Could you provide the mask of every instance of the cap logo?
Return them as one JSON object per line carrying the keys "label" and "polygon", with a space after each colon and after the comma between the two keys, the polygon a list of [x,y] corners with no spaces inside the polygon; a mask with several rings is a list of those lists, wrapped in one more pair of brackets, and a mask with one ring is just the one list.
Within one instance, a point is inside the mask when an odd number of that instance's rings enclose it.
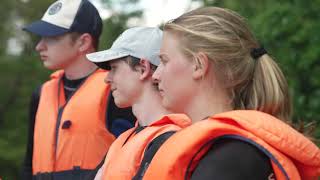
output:
{"label": "cap logo", "polygon": [[54,4],[49,8],[48,14],[51,15],[53,15],[57,13],[61,10],[62,6],[62,3],[60,2],[58,2]]}

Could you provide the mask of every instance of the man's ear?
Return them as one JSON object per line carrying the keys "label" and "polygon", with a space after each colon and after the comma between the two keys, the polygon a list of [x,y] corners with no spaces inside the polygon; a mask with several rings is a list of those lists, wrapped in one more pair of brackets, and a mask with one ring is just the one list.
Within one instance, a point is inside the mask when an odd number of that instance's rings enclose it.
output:
{"label": "man's ear", "polygon": [[194,56],[195,60],[193,66],[193,73],[192,75],[194,79],[199,79],[203,78],[208,71],[210,63],[208,57],[205,53],[201,52],[199,52]]}
{"label": "man's ear", "polygon": [[146,79],[150,76],[151,72],[151,65],[149,61],[144,59],[140,59],[140,68],[138,69],[140,74],[140,80],[142,80]]}
{"label": "man's ear", "polygon": [[78,49],[80,53],[84,53],[87,54],[92,47],[93,40],[91,35],[87,33],[82,34],[77,40],[77,43],[79,47]]}

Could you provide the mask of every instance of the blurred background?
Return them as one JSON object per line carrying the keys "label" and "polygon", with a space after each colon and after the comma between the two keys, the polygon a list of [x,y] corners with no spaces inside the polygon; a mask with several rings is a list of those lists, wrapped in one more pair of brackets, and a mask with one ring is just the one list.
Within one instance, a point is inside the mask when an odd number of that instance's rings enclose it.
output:
{"label": "blurred background", "polygon": [[[92,0],[99,10],[104,20],[104,28],[102,38],[100,42],[100,49],[109,48],[117,36],[123,31],[129,27],[140,25],[157,26],[190,10],[202,6],[215,6],[228,8],[236,11],[246,18],[254,32],[260,41],[281,66],[289,83],[292,98],[294,106],[294,116],[293,121],[300,126],[314,126],[314,139],[320,138],[320,112],[320,15],[319,11],[320,0],[307,1],[303,0],[257,0],[253,1],[227,0]],[[0,177],[5,180],[18,179],[21,165],[24,156],[27,138],[29,102],[34,89],[47,79],[51,72],[43,68],[34,49],[38,38],[22,31],[20,27],[32,21],[40,19],[53,0],[2,0],[0,8],[0,42],[0,94]]]}

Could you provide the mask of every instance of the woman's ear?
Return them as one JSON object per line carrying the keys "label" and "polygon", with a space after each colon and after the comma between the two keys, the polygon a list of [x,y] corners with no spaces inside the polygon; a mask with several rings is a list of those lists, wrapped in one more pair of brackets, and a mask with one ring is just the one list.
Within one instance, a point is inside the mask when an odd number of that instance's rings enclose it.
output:
{"label": "woman's ear", "polygon": [[151,65],[149,61],[144,59],[140,59],[140,68],[138,69],[140,73],[140,80],[142,80],[146,79],[150,76],[151,72]]}
{"label": "woman's ear", "polygon": [[85,33],[81,35],[77,40],[77,41],[79,48],[79,52],[82,53],[88,53],[88,51],[92,48],[92,44],[93,40],[91,35],[87,33]]}
{"label": "woman's ear", "polygon": [[205,53],[201,52],[199,52],[194,56],[195,60],[193,66],[194,66],[193,70],[193,74],[192,75],[195,80],[203,78],[208,71],[210,62],[209,61],[208,57]]}

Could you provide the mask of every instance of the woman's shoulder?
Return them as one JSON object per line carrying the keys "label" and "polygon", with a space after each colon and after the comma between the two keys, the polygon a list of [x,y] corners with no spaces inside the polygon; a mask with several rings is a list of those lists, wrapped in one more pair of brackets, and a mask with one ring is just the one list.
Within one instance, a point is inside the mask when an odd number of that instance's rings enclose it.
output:
{"label": "woman's shoulder", "polygon": [[268,157],[264,153],[254,146],[246,142],[240,140],[234,139],[218,139],[212,146],[200,161],[192,176],[192,179],[208,179],[214,177],[218,179],[266,179],[273,174],[272,166]]}

